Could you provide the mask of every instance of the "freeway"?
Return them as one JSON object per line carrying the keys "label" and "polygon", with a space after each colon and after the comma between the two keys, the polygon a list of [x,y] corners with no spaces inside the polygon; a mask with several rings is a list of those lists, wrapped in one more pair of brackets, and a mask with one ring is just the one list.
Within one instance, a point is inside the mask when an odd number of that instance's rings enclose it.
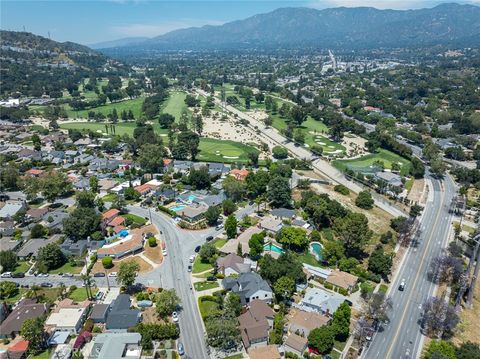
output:
{"label": "freeway", "polygon": [[[181,311],[179,312],[180,340],[183,344],[185,348],[186,358],[209,358],[206,345],[203,324],[197,305],[194,293],[192,292],[190,276],[187,270],[190,255],[194,253],[195,247],[204,243],[207,236],[216,234],[213,229],[192,232],[183,230],[176,226],[171,218],[152,211],[151,214],[153,224],[162,232],[161,236],[166,242],[167,255],[163,264],[159,267],[150,272],[138,275],[137,281],[147,286],[169,288],[174,288],[181,300]],[[144,217],[149,217],[149,210],[134,206],[127,206],[129,212]]]}
{"label": "freeway", "polygon": [[[343,173],[326,160],[313,155],[308,149],[296,145],[281,134],[274,128],[265,126],[263,122],[256,119],[230,105],[225,105],[226,110],[241,119],[247,120],[254,131],[259,131],[277,145],[285,147],[293,157],[303,160],[311,160],[313,170],[335,183],[344,185],[352,191],[359,194],[364,188],[355,182],[348,180]],[[395,217],[405,215],[404,211],[388,201],[382,196],[373,192],[372,195],[377,206],[385,211]],[[207,97],[211,95],[200,89],[196,88],[195,90],[199,95]],[[223,106],[221,100],[215,97],[214,99],[217,105]]]}
{"label": "freeway", "polygon": [[[389,293],[393,301],[393,307],[389,316],[389,323],[385,325],[374,335],[370,346],[364,353],[363,357],[370,359],[399,358],[416,358],[420,357],[424,337],[421,332],[419,322],[421,317],[422,303],[436,292],[436,285],[428,279],[428,271],[432,258],[439,255],[448,242],[453,215],[449,213],[448,208],[456,192],[456,186],[448,174],[443,181],[438,180],[427,174],[427,178],[432,185],[430,189],[429,198],[423,212],[419,231],[416,236],[417,244],[410,247],[405,255],[404,262],[391,285]],[[404,291],[398,291],[401,280],[405,279],[406,286]]]}

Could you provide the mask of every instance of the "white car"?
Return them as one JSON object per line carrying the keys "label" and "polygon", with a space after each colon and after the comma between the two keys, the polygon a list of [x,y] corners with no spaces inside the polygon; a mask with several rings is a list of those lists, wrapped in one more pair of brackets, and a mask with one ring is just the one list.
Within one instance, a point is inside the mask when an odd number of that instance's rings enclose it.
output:
{"label": "white car", "polygon": [[172,314],[173,323],[174,321],[175,323],[179,321],[179,318],[177,312],[174,311]]}
{"label": "white car", "polygon": [[189,259],[190,263],[193,263],[195,260],[196,255],[194,254],[192,255],[191,255]]}
{"label": "white car", "polygon": [[164,257],[167,256],[167,251],[168,250],[164,249],[162,250],[162,254]]}
{"label": "white car", "polygon": [[398,288],[399,291],[404,291],[406,283],[405,284],[405,279],[402,279],[402,280]]}
{"label": "white car", "polygon": [[110,272],[108,275],[108,277],[117,277],[117,272]]}
{"label": "white car", "polygon": [[39,272],[38,277],[47,277],[50,275],[47,273],[40,273]]}
{"label": "white car", "polygon": [[6,272],[2,273],[0,277],[3,278],[10,278],[12,277],[12,273],[10,272]]}

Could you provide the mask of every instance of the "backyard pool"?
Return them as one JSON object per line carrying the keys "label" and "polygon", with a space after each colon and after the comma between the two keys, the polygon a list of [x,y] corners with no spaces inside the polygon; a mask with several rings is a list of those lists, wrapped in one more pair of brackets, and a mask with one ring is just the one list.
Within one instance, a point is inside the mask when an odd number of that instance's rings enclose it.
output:
{"label": "backyard pool", "polygon": [[173,211],[177,212],[185,208],[187,206],[183,205],[179,205],[169,208]]}
{"label": "backyard pool", "polygon": [[280,247],[272,243],[268,243],[264,245],[264,251],[269,251],[280,254],[284,253],[284,250]]}
{"label": "backyard pool", "polygon": [[313,254],[314,254],[317,260],[321,260],[322,258],[322,250],[323,246],[318,242],[312,242],[310,245],[310,249],[312,253]]}

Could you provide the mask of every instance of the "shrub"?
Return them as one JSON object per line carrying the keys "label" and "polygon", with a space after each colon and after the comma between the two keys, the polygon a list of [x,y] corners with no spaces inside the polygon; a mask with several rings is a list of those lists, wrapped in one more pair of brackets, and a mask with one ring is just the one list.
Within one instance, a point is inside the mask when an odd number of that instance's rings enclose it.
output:
{"label": "shrub", "polygon": [[96,326],[94,326],[93,331],[93,333],[102,333],[102,329],[100,327]]}
{"label": "shrub", "polygon": [[355,203],[359,208],[366,209],[372,209],[374,204],[374,201],[370,192],[368,191],[361,191],[358,195],[355,201]]}
{"label": "shrub", "polygon": [[155,237],[149,237],[148,240],[148,245],[151,247],[156,247],[157,245],[157,241]]}
{"label": "shrub", "polygon": [[105,269],[108,269],[113,267],[113,261],[111,257],[106,257],[102,258],[102,264]]}
{"label": "shrub", "polygon": [[94,325],[94,324],[93,320],[89,318],[89,319],[86,320],[83,327],[83,330],[88,332],[92,332]]}
{"label": "shrub", "polygon": [[349,293],[347,292],[349,291],[343,288],[338,288],[338,293],[342,294],[340,295],[348,296]]}
{"label": "shrub", "polygon": [[161,211],[171,216],[171,217],[175,217],[177,216],[176,212],[171,210],[168,208],[161,205],[160,206],[159,204],[158,209]]}
{"label": "shrub", "polygon": [[343,195],[348,195],[350,193],[349,189],[345,186],[341,184],[337,185],[334,188],[335,191]]}
{"label": "shrub", "polygon": [[288,150],[285,148],[281,146],[274,146],[272,150],[273,157],[276,159],[286,159],[288,156]]}
{"label": "shrub", "polygon": [[333,289],[333,285],[329,283],[324,283],[324,287],[327,289],[331,290]]}

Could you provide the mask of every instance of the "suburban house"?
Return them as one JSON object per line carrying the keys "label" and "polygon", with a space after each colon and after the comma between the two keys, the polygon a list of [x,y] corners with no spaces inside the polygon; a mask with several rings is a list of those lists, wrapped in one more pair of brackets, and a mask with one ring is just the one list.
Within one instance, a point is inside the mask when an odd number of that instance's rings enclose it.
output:
{"label": "suburban house", "polygon": [[106,327],[107,331],[127,331],[127,329],[136,325],[139,321],[141,317],[140,311],[136,309],[130,309],[131,304],[130,300],[130,296],[127,294],[119,294],[112,304],[110,311],[107,316]]}
{"label": "suburban house", "polygon": [[107,179],[102,179],[98,181],[99,190],[101,195],[104,195],[110,193],[111,190],[116,186],[117,186],[117,182],[113,180]]}
{"label": "suburban house", "polygon": [[60,246],[63,253],[67,256],[73,256],[77,257],[82,255],[88,250],[95,250],[101,247],[102,241],[98,241],[84,240],[73,241],[67,238]]}
{"label": "suburban house", "polygon": [[190,223],[195,223],[203,219],[205,213],[208,209],[208,207],[203,205],[199,205],[195,206],[187,206],[177,212],[178,215],[184,220]]}
{"label": "suburban house", "polygon": [[246,349],[253,347],[265,346],[268,342],[268,334],[273,325],[273,320],[274,314],[272,309],[263,301],[256,299],[251,302],[249,307],[245,313],[238,317],[240,325],[239,327],[242,341]]}
{"label": "suburban house", "polygon": [[282,357],[276,345],[265,345],[267,346],[263,346],[252,348],[248,350],[248,354],[250,359],[281,359]]}
{"label": "suburban house", "polygon": [[118,209],[112,208],[102,214],[102,228],[104,228],[105,229],[108,225],[115,217],[119,216],[120,212]]}
{"label": "suburban house", "polygon": [[97,250],[97,254],[98,258],[102,258],[108,256],[116,259],[121,258],[127,255],[134,254],[138,252],[143,250],[144,244],[144,232],[140,229],[134,229],[124,238],[118,241],[105,245]]}
{"label": "suburban house", "polygon": [[284,225],[281,219],[273,217],[274,216],[270,216],[266,218],[265,218],[259,223],[259,227],[264,230],[268,231],[274,234],[277,234],[281,230]]}
{"label": "suburban house", "polygon": [[27,218],[34,221],[40,221],[49,211],[49,209],[44,207],[45,208],[32,208],[28,210],[27,209],[26,216]]}
{"label": "suburban house", "polygon": [[110,305],[108,304],[100,304],[100,303],[94,305],[90,313],[90,314],[89,318],[93,320],[93,322],[97,324],[100,323],[105,323],[107,319],[107,317],[109,310]]}
{"label": "suburban house", "polygon": [[39,317],[47,313],[49,308],[47,304],[43,303],[37,303],[37,301],[33,299],[24,299],[19,302],[15,308],[1,324],[0,327],[0,338],[13,338],[20,333],[21,328],[24,321],[28,319]]}
{"label": "suburban house", "polygon": [[254,234],[263,232],[263,229],[256,226],[253,226],[248,228],[237,237],[226,242],[220,249],[220,253],[231,254],[236,254],[240,243],[242,250],[242,255],[245,256],[249,254],[250,249],[248,243],[252,235]]}
{"label": "suburban house", "polygon": [[224,288],[240,295],[241,303],[244,305],[250,303],[255,299],[259,299],[268,303],[270,303],[273,297],[273,292],[268,283],[258,274],[254,272],[247,273],[242,273],[238,278],[227,277],[222,280],[222,284]]}
{"label": "suburban house", "polygon": [[285,342],[284,341],[284,346],[285,352],[290,352],[297,355],[297,356],[302,357],[304,352],[307,348],[307,345],[308,341],[306,337],[303,337],[294,333],[290,333],[292,334],[289,334]]}
{"label": "suburban house", "polygon": [[244,262],[244,258],[241,257],[233,253],[231,253],[226,256],[217,258],[216,264],[218,271],[224,275],[224,276],[237,275],[244,273],[250,272],[250,264]]}
{"label": "suburban house", "polygon": [[20,240],[13,240],[12,237],[4,237],[0,238],[0,247],[2,251],[7,251],[9,250],[16,251],[21,244],[23,242]]}
{"label": "suburban house", "polygon": [[331,318],[317,312],[308,312],[302,310],[292,309],[287,318],[288,333],[294,333],[308,338],[309,333],[314,329],[328,324],[330,322]]}
{"label": "suburban house", "polygon": [[56,243],[61,237],[61,235],[54,235],[47,239],[45,238],[33,238],[27,241],[23,246],[17,253],[17,256],[21,259],[36,258],[40,249],[52,243]]}
{"label": "suburban house", "polygon": [[20,359],[27,358],[27,351],[29,346],[29,342],[25,340],[21,340],[8,347],[5,358],[10,359]]}
{"label": "suburban house", "polygon": [[249,173],[249,171],[245,169],[234,169],[230,171],[229,174],[234,177],[238,180],[241,181],[245,181],[246,178]]}
{"label": "suburban house", "polygon": [[33,168],[26,171],[25,174],[26,175],[30,177],[38,177],[42,175],[45,171],[41,169],[37,169]]}
{"label": "suburban house", "polygon": [[114,358],[119,359],[123,358],[130,359],[140,359],[142,350],[140,343],[141,339],[141,335],[138,333],[104,333],[96,335],[93,339],[91,351],[87,358],[90,359],[110,359]]}
{"label": "suburban house", "polygon": [[303,310],[308,311],[315,311],[321,313],[325,315],[332,316],[339,306],[345,301],[345,297],[335,293],[319,288],[314,287],[312,288],[307,288],[304,298],[301,301],[298,307]]}
{"label": "suburban house", "polygon": [[145,196],[155,191],[159,188],[159,186],[150,184],[149,183],[145,183],[138,186],[134,187],[134,190],[140,194],[141,196]]}
{"label": "suburban house", "polygon": [[69,332],[73,334],[78,334],[86,318],[91,304],[89,300],[76,304],[70,299],[65,299],[59,302],[45,322],[45,326],[49,332],[58,331]]}
{"label": "suburban house", "polygon": [[286,208],[277,208],[270,211],[271,215],[277,218],[282,220],[285,219],[293,219],[295,216],[295,210]]}
{"label": "suburban house", "polygon": [[350,293],[356,285],[358,281],[358,277],[349,273],[338,270],[333,270],[330,275],[326,278],[325,282],[330,284],[337,288],[341,288],[348,291]]}
{"label": "suburban house", "polygon": [[389,188],[396,188],[401,189],[405,186],[404,185],[402,181],[402,176],[399,175],[395,173],[389,172],[377,172],[373,175],[376,180],[384,182]]}
{"label": "suburban house", "polygon": [[13,235],[15,231],[15,225],[14,221],[8,220],[4,221],[1,221],[0,224],[0,234],[3,236],[13,236]]}
{"label": "suburban house", "polygon": [[18,200],[7,200],[4,206],[0,208],[0,219],[8,219],[12,217],[18,212],[23,209],[27,209],[24,201]]}

